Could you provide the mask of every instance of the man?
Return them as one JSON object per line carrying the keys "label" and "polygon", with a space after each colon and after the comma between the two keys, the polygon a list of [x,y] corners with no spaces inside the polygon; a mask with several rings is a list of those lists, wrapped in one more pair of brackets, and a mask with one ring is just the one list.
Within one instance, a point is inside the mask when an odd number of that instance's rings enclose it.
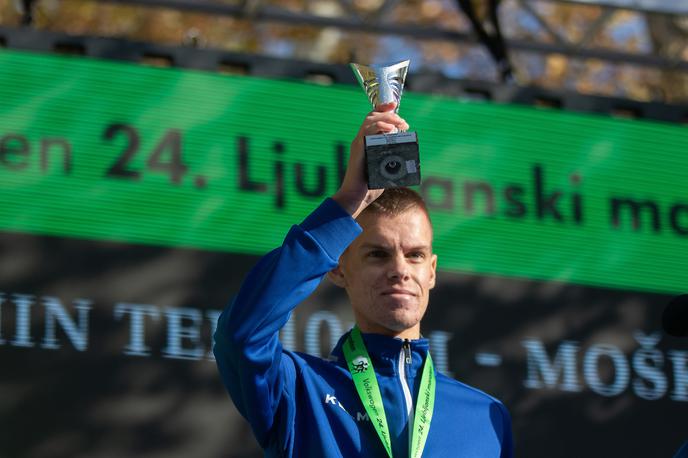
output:
{"label": "man", "polygon": [[[380,105],[367,116],[351,146],[351,155],[340,190],[288,233],[282,246],[263,257],[248,275],[233,303],[221,314],[215,336],[215,355],[223,381],[241,414],[247,419],[266,456],[310,457],[512,457],[511,426],[508,412],[498,400],[433,371],[428,341],[420,336],[420,323],[428,305],[429,291],[434,287],[437,258],[432,251],[432,227],[421,197],[407,189],[367,190],[363,145],[363,136],[409,129],[407,123],[394,113],[395,104]],[[332,361],[282,349],[277,332],[288,321],[291,311],[315,289],[326,273],[333,282],[346,290],[354,311],[356,326],[342,337],[332,353]]]}

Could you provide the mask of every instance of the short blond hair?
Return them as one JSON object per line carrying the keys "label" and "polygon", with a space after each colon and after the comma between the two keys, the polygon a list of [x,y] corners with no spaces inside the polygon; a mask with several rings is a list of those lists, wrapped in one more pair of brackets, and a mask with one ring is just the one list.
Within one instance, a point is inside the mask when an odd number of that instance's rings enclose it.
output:
{"label": "short blond hair", "polygon": [[421,195],[412,189],[404,187],[387,188],[378,198],[369,205],[360,213],[359,217],[364,214],[378,214],[394,216],[398,215],[412,209],[416,208],[422,211],[431,223],[428,210],[424,201]]}

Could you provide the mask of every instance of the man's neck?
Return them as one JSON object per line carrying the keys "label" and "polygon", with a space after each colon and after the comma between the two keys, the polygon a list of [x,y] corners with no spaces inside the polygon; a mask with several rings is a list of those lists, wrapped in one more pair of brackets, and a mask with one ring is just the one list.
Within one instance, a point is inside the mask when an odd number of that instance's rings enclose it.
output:
{"label": "man's neck", "polygon": [[383,335],[404,340],[415,340],[420,338],[420,325],[417,325],[410,328],[399,331],[388,329],[382,326],[357,323],[358,326],[362,333],[370,333]]}

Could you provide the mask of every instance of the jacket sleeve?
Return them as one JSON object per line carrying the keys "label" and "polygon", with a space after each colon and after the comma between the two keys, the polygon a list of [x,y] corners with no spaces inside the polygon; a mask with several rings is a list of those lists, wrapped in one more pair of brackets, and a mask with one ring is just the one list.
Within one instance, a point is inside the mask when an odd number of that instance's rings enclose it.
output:
{"label": "jacket sleeve", "polygon": [[[273,429],[278,422],[287,423],[293,418],[295,368],[292,360],[284,355],[278,337],[279,331],[289,319],[292,310],[313,292],[325,274],[336,266],[340,255],[362,231],[357,223],[333,199],[327,199],[299,225],[293,226],[281,246],[264,256],[246,277],[236,297],[220,316],[214,337],[214,353],[223,382],[239,411],[249,422],[258,441],[264,448],[268,447]],[[281,431],[280,436],[289,432]]]}

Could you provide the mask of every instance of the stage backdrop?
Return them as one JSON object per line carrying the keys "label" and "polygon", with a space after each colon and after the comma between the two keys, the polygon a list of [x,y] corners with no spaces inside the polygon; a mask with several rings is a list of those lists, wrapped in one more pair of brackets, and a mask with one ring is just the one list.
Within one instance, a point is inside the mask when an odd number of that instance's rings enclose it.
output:
{"label": "stage backdrop", "polygon": [[[248,428],[220,384],[211,350],[215,321],[258,256],[279,244],[287,230],[338,188],[346,163],[348,145],[370,107],[361,89],[140,66],[89,59],[1,50],[0,57],[0,457],[210,456],[261,457]],[[431,208],[440,273],[422,332],[429,337],[438,369],[502,399],[512,413],[518,457],[670,456],[688,437],[688,340],[667,337],[660,332],[660,313],[672,295],[688,291],[688,130],[681,126],[405,93],[399,110],[420,137],[423,185],[418,188]],[[324,356],[353,320],[344,293],[325,280],[316,293],[297,309],[281,336],[286,347]]]}

